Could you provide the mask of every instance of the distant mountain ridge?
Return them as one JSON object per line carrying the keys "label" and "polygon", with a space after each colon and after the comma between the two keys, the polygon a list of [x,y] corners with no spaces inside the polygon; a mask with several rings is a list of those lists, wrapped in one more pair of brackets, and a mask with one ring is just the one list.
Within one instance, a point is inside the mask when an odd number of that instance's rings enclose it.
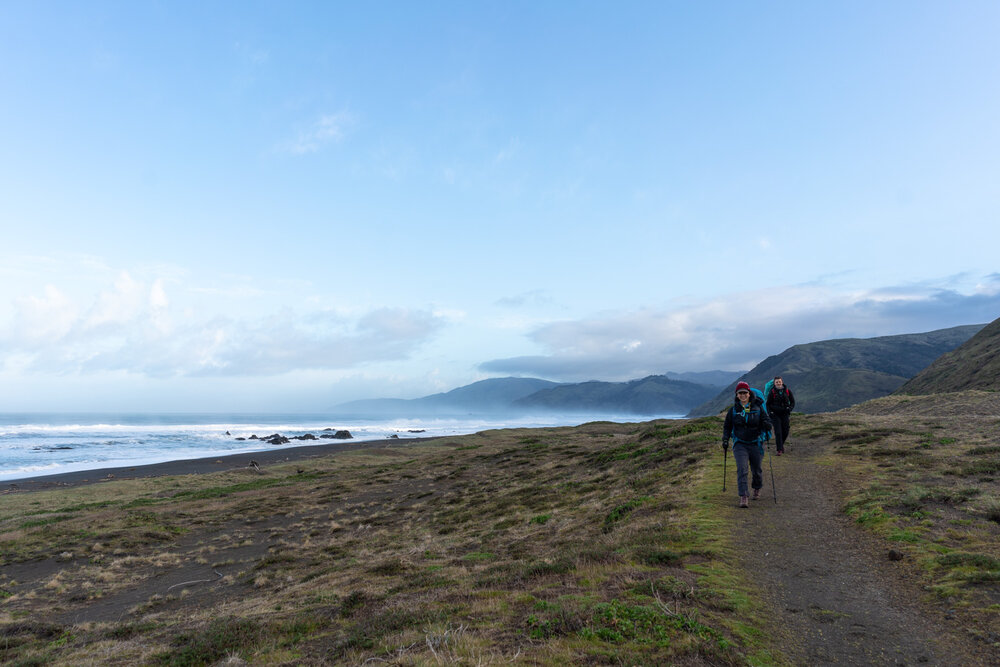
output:
{"label": "distant mountain ridge", "polygon": [[[415,399],[366,399],[340,404],[333,410],[366,415],[418,416],[481,413],[526,414],[555,411],[589,413],[616,413],[642,415],[681,415],[717,392],[718,387],[671,379],[663,374],[620,383],[596,381],[564,384],[533,378],[496,378],[484,380],[446,392]],[[719,370],[708,373],[715,378]]]}
{"label": "distant mountain ridge", "polygon": [[543,409],[556,411],[609,412],[643,415],[683,415],[695,405],[716,394],[716,387],[671,379],[665,375],[654,375],[641,379],[618,383],[594,381],[574,384],[561,385],[541,390],[515,401],[515,405],[530,409]]}
{"label": "distant mountain ridge", "polygon": [[[478,414],[517,415],[547,412],[612,413],[652,416],[684,415],[693,417],[716,414],[731,403],[736,380],[744,379],[758,389],[780,373],[796,395],[796,411],[805,412],[833,411],[894,393],[906,384],[908,393],[951,391],[969,388],[1000,390],[1000,319],[987,326],[979,323],[922,333],[867,338],[837,339],[797,345],[769,357],[749,371],[670,372],[624,382],[559,383],[535,378],[491,378],[445,392],[414,399],[365,399],[336,405],[334,411],[364,415],[411,417]],[[940,368],[932,374],[930,366],[940,358]]]}
{"label": "distant mountain ridge", "polygon": [[335,406],[334,410],[363,414],[415,416],[477,412],[509,412],[514,401],[543,389],[554,387],[560,383],[533,378],[521,378],[509,377],[483,380],[445,392],[414,399],[365,399],[348,402]]}
{"label": "distant mountain ridge", "polygon": [[[796,396],[796,411],[813,413],[838,410],[861,402],[891,394],[945,353],[952,351],[970,339],[986,325],[962,326],[916,334],[907,334],[861,339],[839,339],[796,345],[761,362],[743,377],[751,386],[761,388],[776,375],[781,375]],[[733,401],[734,382],[712,399],[692,410],[687,416],[701,416],[718,413]]]}
{"label": "distant mountain ridge", "polygon": [[967,341],[955,349],[942,355],[927,367],[909,380],[896,391],[897,394],[919,395],[949,393],[970,390],[1000,391],[1000,319],[996,319],[983,328]]}
{"label": "distant mountain ridge", "polygon": [[668,379],[679,380],[696,384],[717,387],[723,387],[727,386],[741,376],[747,372],[745,370],[737,371],[728,371],[715,370],[711,371],[689,372],[671,372],[669,371],[664,374]]}

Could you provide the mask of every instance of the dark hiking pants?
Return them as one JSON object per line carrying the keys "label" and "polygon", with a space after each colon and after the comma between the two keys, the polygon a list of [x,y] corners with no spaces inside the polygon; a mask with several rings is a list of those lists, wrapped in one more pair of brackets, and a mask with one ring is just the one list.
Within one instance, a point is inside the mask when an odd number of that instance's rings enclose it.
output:
{"label": "dark hiking pants", "polygon": [[784,443],[788,436],[790,425],[790,413],[769,412],[769,416],[772,422],[776,447],[777,451],[784,452]]}
{"label": "dark hiking pants", "polygon": [[752,475],[752,489],[759,489],[763,487],[762,466],[762,455],[757,443],[748,443],[736,442],[733,446],[733,454],[737,467],[738,492],[741,497],[750,495],[747,484],[748,467]]}

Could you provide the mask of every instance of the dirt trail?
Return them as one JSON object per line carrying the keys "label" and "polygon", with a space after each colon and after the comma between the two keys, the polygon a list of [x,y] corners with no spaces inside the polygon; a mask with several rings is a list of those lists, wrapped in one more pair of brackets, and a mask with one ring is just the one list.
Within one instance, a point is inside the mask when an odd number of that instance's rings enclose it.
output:
{"label": "dirt trail", "polygon": [[937,619],[920,605],[920,592],[905,575],[913,563],[890,561],[888,548],[850,522],[840,510],[842,504],[834,472],[816,461],[831,445],[821,441],[790,440],[786,456],[771,456],[778,503],[774,502],[767,455],[763,464],[765,486],[760,500],[751,502],[751,509],[737,509],[735,466],[731,466],[725,497],[751,577],[759,583],[779,622],[785,653],[798,665],[986,665],[975,657],[963,638],[951,635],[943,619]]}

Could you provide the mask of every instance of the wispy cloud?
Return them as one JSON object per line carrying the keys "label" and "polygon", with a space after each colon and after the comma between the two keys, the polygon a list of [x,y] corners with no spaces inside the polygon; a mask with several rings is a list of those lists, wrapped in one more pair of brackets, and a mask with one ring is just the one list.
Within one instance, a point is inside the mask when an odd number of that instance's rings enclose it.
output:
{"label": "wispy cloud", "polygon": [[355,115],[346,111],[322,115],[307,128],[299,132],[295,138],[281,145],[280,149],[284,152],[298,155],[317,152],[327,145],[342,141],[357,122]]}
{"label": "wispy cloud", "polygon": [[703,304],[671,309],[645,309],[571,321],[553,322],[536,328],[530,335],[548,354],[491,360],[479,366],[484,372],[536,376],[565,381],[629,379],[662,372],[722,369],[749,369],[771,354],[777,354],[796,344],[836,338],[915,333],[965,324],[986,323],[1000,316],[1000,280],[994,276],[986,278],[972,294],[927,285],[890,287],[847,294],[815,285],[728,295]]}
{"label": "wispy cloud", "polygon": [[521,150],[521,142],[519,138],[515,137],[510,140],[505,146],[498,151],[494,158],[494,163],[500,163],[508,161],[515,157]]}
{"label": "wispy cloud", "polygon": [[507,308],[517,308],[529,305],[551,305],[553,301],[552,297],[544,290],[536,289],[501,298],[496,301],[495,305]]}
{"label": "wispy cloud", "polygon": [[243,60],[253,65],[257,66],[265,64],[270,61],[270,52],[266,49],[254,46],[245,42],[236,42],[233,46],[234,52]]}

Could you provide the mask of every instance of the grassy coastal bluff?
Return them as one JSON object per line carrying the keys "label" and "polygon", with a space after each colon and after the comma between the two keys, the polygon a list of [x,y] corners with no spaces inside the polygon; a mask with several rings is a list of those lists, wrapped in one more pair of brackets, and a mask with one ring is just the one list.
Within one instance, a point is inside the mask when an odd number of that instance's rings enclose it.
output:
{"label": "grassy coastal bluff", "polygon": [[[452,0],[429,2],[6,0],[0,9],[0,664],[21,667],[569,665],[787,667],[850,665],[1000,665],[1000,267],[999,2],[883,0],[877,3]],[[767,387],[782,436],[754,449],[766,412],[749,396]],[[749,493],[736,475],[749,458],[758,488]]]}
{"label": "grassy coastal bluff", "polygon": [[788,455],[770,463],[776,483],[745,518],[721,490],[723,467],[718,450],[721,416],[535,429],[501,429],[452,438],[364,443],[336,454],[314,453],[247,466],[242,455],[207,473],[130,477],[128,473],[21,491],[14,483],[4,490],[0,519],[0,655],[7,664],[285,664],[703,664],[755,665],[916,663],[993,665],[1000,656],[996,624],[1000,586],[1000,460],[995,440],[997,379],[980,357],[1000,351],[998,319],[917,376],[936,387],[935,393],[898,392],[837,411],[797,415]]}

